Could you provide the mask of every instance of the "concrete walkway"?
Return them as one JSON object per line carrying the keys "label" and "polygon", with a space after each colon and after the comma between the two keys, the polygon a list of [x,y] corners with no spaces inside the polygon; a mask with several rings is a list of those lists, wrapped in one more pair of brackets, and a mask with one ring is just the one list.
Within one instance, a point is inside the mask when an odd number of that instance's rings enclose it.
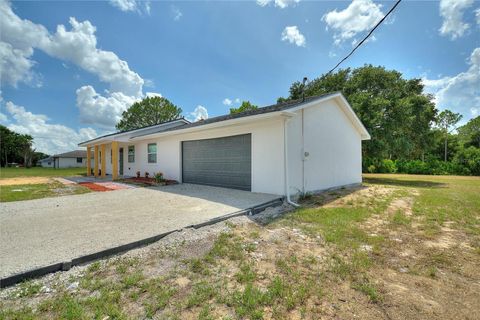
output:
{"label": "concrete walkway", "polygon": [[258,205],[279,198],[279,196],[221,188],[186,184],[152,188],[136,188],[109,192],[85,194],[7,203],[0,203],[0,279],[11,275],[47,265],[71,260],[75,258],[177,229],[207,221],[214,218]]}

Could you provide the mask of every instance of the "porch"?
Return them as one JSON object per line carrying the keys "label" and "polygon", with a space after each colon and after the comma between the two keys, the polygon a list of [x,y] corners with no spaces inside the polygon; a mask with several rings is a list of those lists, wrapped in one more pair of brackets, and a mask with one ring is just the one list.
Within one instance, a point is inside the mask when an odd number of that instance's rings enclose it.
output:
{"label": "porch", "polygon": [[[128,148],[127,144],[116,141],[112,141],[100,144],[90,145],[86,146],[87,152],[87,180],[92,179],[92,180],[100,178],[105,181],[111,181],[124,178],[124,153]],[[93,156],[93,165],[92,162],[92,154]]]}

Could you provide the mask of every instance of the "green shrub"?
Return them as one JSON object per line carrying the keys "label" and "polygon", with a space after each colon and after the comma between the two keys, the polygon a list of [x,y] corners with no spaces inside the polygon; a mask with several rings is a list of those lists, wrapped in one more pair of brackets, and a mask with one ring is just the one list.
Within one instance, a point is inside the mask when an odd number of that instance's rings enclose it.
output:
{"label": "green shrub", "polygon": [[471,175],[480,176],[480,149],[471,146],[468,148],[461,148],[455,156],[453,161],[457,166],[461,166],[465,167],[469,171]]}
{"label": "green shrub", "polygon": [[395,162],[389,159],[385,159],[381,161],[381,166],[379,167],[380,173],[394,173],[398,170],[397,169],[395,165]]}
{"label": "green shrub", "polygon": [[454,161],[447,162],[434,158],[429,158],[424,161],[420,160],[406,160],[400,159],[393,161],[389,159],[364,159],[363,164],[363,171],[370,173],[398,173],[413,174],[436,175],[480,175],[480,149],[474,147],[464,148],[460,149],[453,160]]}
{"label": "green shrub", "polygon": [[154,174],[154,176],[155,182],[160,183],[165,181],[164,177],[162,172],[158,172]]}

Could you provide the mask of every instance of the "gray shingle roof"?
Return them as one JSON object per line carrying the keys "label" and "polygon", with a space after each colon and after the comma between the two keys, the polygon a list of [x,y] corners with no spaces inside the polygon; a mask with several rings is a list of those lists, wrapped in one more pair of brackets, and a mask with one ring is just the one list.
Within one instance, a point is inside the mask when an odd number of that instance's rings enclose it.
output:
{"label": "gray shingle roof", "polygon": [[54,155],[53,157],[56,158],[86,158],[87,156],[87,152],[84,150],[76,150],[72,151],[59,154]]}
{"label": "gray shingle roof", "polygon": [[[274,112],[283,111],[290,109],[315,100],[338,94],[340,92],[335,92],[327,94],[307,97],[303,100],[303,99],[294,100],[282,103],[280,103],[256,109],[234,114],[228,114],[194,122],[187,124],[167,129],[161,132],[165,132],[179,130],[196,127],[218,122],[234,119],[263,114]],[[153,133],[149,133],[147,134],[140,134],[132,137],[134,138],[152,134]]]}
{"label": "gray shingle roof", "polygon": [[[301,105],[315,100],[336,95],[340,92],[333,92],[331,93],[308,97],[304,99],[299,99],[267,106],[252,110],[234,114],[228,114],[194,122],[165,129],[161,128],[156,132],[150,132],[131,136],[132,138],[145,136],[160,132],[166,132],[179,130],[207,125],[213,123],[234,119],[252,116],[274,112],[287,110]],[[125,133],[130,131],[126,131],[124,132],[118,132],[102,136],[86,141],[79,143],[81,144],[107,137]],[[139,128],[132,131],[140,130],[154,126],[148,126],[150,127]],[[166,123],[161,123],[155,126],[157,126],[161,125]]]}

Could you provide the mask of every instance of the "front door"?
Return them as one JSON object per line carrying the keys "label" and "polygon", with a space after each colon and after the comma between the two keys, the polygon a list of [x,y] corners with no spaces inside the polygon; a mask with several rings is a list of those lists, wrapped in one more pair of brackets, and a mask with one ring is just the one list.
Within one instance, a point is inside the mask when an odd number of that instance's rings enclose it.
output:
{"label": "front door", "polygon": [[124,159],[123,158],[123,150],[124,150],[123,148],[119,148],[119,175],[123,175],[124,171],[123,164]]}

